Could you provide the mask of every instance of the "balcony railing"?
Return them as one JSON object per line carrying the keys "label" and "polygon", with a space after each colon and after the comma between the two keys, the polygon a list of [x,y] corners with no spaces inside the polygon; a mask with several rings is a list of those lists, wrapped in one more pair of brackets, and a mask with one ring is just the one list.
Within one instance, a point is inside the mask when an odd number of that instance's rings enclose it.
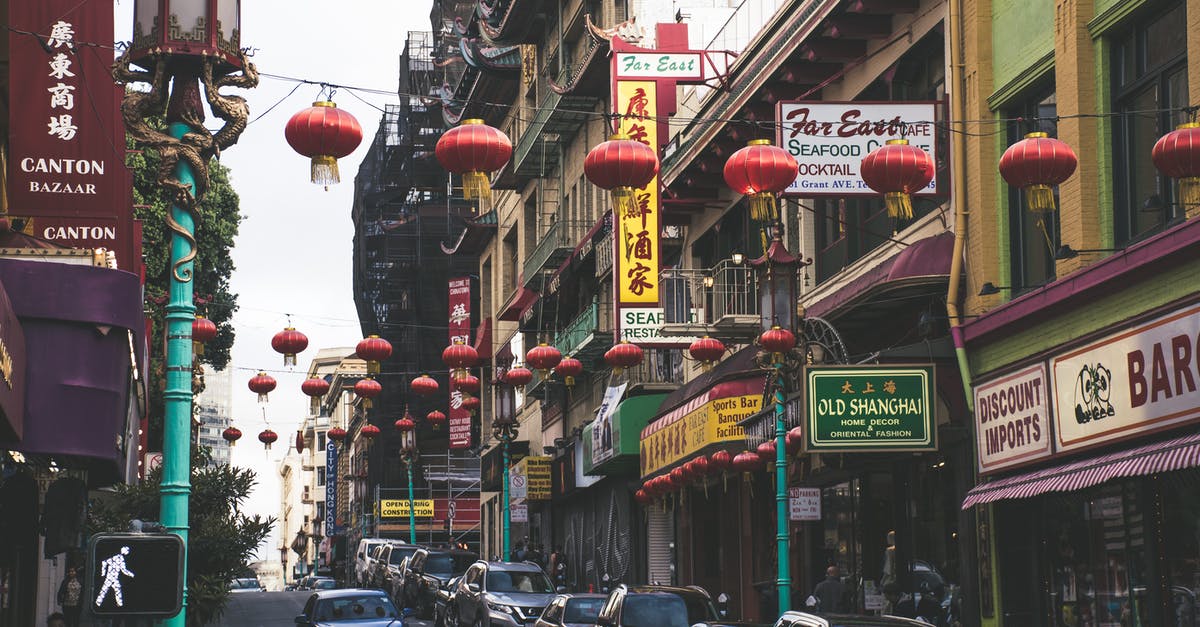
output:
{"label": "balcony railing", "polygon": [[604,235],[597,244],[595,250],[595,277],[602,278],[608,274],[613,268],[614,252],[614,244],[612,231]]}
{"label": "balcony railing", "polygon": [[606,299],[602,304],[597,296],[590,304],[555,337],[554,343],[564,354],[583,360],[599,355],[612,346],[611,317],[611,303]]}
{"label": "balcony railing", "polygon": [[683,381],[683,361],[682,354],[679,350],[658,349],[646,350],[642,363],[625,371],[625,375],[628,377],[630,390],[642,389],[660,391],[670,391],[679,387]]}
{"label": "balcony railing", "polygon": [[[752,267],[725,259],[712,269],[668,269],[662,274],[664,316],[665,322],[661,331],[663,335],[678,337],[706,335],[729,340],[744,340],[756,335],[760,327],[758,294],[756,273]],[[694,314],[703,311],[703,319],[696,320]]]}
{"label": "balcony railing", "polygon": [[759,324],[759,302],[756,275],[752,267],[741,264],[735,264],[730,260],[723,260],[713,270],[712,306],[710,319],[713,324],[719,325],[723,319],[730,321],[752,318],[755,325]]}
{"label": "balcony railing", "polygon": [[581,221],[566,221],[560,220],[552,224],[532,252],[528,253],[523,268],[523,275],[526,286],[538,287],[536,280],[540,278],[541,271],[551,268],[565,260],[576,246],[582,236],[591,225]]}
{"label": "balcony railing", "polygon": [[[596,98],[567,96],[548,89],[546,96],[539,104],[530,123],[520,134],[513,152],[512,169],[519,176],[546,176],[558,166],[561,157],[559,143],[569,140],[589,118],[591,110],[595,105]],[[569,77],[569,68],[565,68],[557,75],[556,84],[565,84]]]}

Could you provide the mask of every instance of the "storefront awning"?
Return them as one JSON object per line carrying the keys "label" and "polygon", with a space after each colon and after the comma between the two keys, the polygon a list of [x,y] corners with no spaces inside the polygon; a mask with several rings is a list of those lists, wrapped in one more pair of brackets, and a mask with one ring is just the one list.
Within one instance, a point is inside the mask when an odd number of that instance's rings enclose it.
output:
{"label": "storefront awning", "polygon": [[1130,450],[1077,461],[1054,467],[983,483],[968,491],[961,509],[966,509],[975,505],[1003,500],[1027,498],[1051,492],[1070,492],[1098,485],[1114,479],[1141,476],[1190,468],[1200,467],[1200,433],[1143,446]]}
{"label": "storefront awning", "polygon": [[536,291],[521,287],[503,307],[498,316],[498,320],[514,322],[519,321],[524,313],[537,301],[540,295]]}

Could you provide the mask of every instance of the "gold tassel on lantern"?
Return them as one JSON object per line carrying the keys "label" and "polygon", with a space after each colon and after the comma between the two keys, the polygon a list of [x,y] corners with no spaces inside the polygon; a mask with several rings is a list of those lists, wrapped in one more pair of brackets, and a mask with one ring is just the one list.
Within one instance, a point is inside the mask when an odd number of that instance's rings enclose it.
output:
{"label": "gold tassel on lantern", "polygon": [[334,184],[340,183],[340,179],[337,161],[334,157],[326,155],[318,155],[311,158],[310,173],[310,178],[312,183],[326,186]]}
{"label": "gold tassel on lantern", "polygon": [[1198,207],[1200,207],[1200,177],[1186,177],[1179,179],[1179,194],[1180,202],[1189,213],[1189,215],[1194,214]]}
{"label": "gold tassel on lantern", "polygon": [[750,214],[752,219],[759,221],[775,222],[778,218],[776,196],[770,192],[761,192],[750,195]]}
{"label": "gold tassel on lantern", "polygon": [[1043,184],[1034,184],[1024,188],[1026,204],[1029,211],[1041,213],[1048,212],[1052,212],[1056,210],[1054,199],[1053,189],[1051,186]]}
{"label": "gold tassel on lantern", "polygon": [[463,195],[464,199],[475,199],[490,198],[490,181],[488,173],[476,171],[470,171],[462,173],[462,179]]}
{"label": "gold tassel on lantern", "polygon": [[196,341],[193,341],[193,353],[194,357],[199,357],[204,355],[204,343]]}
{"label": "gold tassel on lantern", "polygon": [[612,198],[614,214],[619,216],[632,215],[636,215],[635,191],[632,187],[624,186],[619,186],[612,189]]}
{"label": "gold tassel on lantern", "polygon": [[894,192],[886,192],[884,196],[889,217],[894,218],[898,218],[907,220],[913,218],[913,212],[910,195],[905,192],[892,191]]}

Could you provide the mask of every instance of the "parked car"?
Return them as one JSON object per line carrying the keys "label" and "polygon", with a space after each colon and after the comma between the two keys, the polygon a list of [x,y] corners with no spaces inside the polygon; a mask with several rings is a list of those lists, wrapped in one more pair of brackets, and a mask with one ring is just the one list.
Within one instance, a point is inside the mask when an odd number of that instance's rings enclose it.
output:
{"label": "parked car", "polygon": [[436,591],[433,622],[435,627],[446,627],[446,617],[448,608],[453,598],[458,583],[461,579],[461,575],[450,579]]}
{"label": "parked car", "polygon": [[372,570],[373,558],[372,554],[377,548],[392,541],[381,538],[364,538],[359,541],[355,554],[355,579],[356,585],[363,587],[367,586],[369,579],[369,574]]}
{"label": "parked car", "polygon": [[553,586],[549,578],[539,566],[531,562],[497,562],[480,560],[469,567],[457,585],[447,611],[446,624],[450,627],[461,625],[475,625],[479,627],[502,626],[524,626],[536,620],[555,595]]}
{"label": "parked car", "polygon": [[333,578],[323,577],[317,577],[310,584],[310,590],[332,590],[337,588],[336,582]]}
{"label": "parked car", "polygon": [[690,627],[697,624],[716,625],[749,625],[723,619],[706,591],[696,586],[682,587],[649,585],[645,586],[632,586],[620,584],[610,592],[595,624],[607,627]]}
{"label": "parked car", "polygon": [[390,592],[394,588],[398,588],[401,580],[401,569],[406,559],[412,556],[422,546],[406,544],[384,544],[377,553],[378,558],[371,582],[373,587],[379,588]]}
{"label": "parked car", "polygon": [[581,594],[560,594],[553,599],[539,618],[534,624],[534,627],[590,627],[595,625],[607,597],[602,594]]}
{"label": "parked car", "polygon": [[230,593],[235,593],[258,592],[265,591],[265,587],[261,585],[257,578],[236,578],[230,582],[229,589]]}
{"label": "parked car", "polygon": [[383,591],[352,588],[353,589],[331,590],[316,592],[308,598],[302,614],[294,618],[295,625],[314,627],[327,625],[352,624],[358,627],[383,627],[401,625],[402,615]]}
{"label": "parked car", "polygon": [[891,616],[866,616],[835,614],[818,615],[796,611],[787,611],[775,623],[773,627],[929,627],[929,623],[906,618]]}
{"label": "parked car", "polygon": [[393,597],[402,605],[415,609],[419,618],[429,618],[433,617],[435,600],[438,590],[450,579],[463,574],[469,566],[480,559],[477,554],[467,551],[419,549],[412,555],[401,574],[401,587]]}

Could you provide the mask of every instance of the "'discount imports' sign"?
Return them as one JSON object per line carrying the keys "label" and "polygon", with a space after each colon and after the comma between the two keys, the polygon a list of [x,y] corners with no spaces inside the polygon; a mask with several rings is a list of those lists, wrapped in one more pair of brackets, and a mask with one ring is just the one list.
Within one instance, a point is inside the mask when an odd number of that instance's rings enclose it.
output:
{"label": "'discount imports' sign", "polygon": [[936,432],[932,407],[934,398],[933,366],[855,366],[851,367],[807,367],[806,372],[807,424],[805,431],[807,449],[815,451],[834,452],[915,451],[936,450]]}

